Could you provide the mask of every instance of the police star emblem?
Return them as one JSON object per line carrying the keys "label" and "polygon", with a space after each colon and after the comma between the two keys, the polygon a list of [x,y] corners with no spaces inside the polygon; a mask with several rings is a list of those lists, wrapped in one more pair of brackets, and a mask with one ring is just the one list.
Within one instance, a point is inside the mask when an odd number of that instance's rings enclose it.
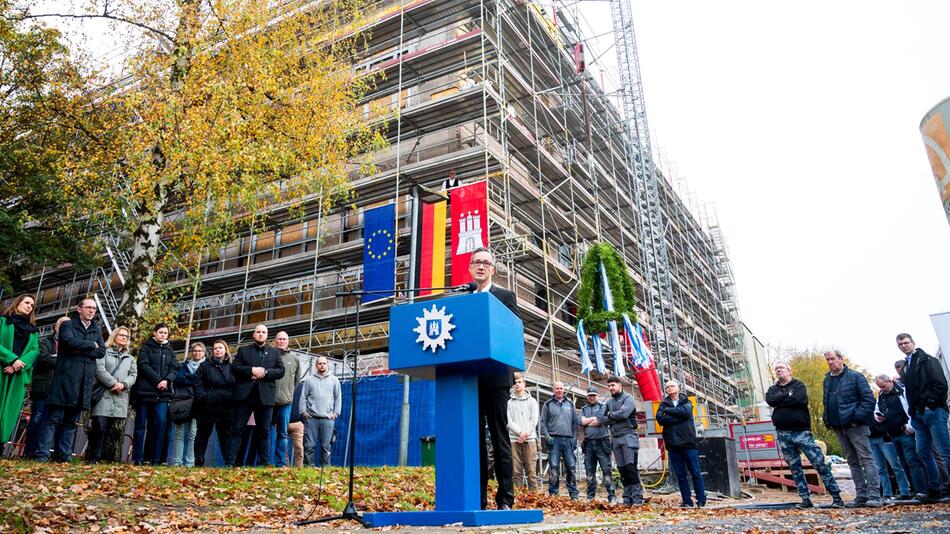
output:
{"label": "police star emblem", "polygon": [[423,308],[423,316],[416,318],[418,326],[412,330],[418,334],[416,341],[418,343],[422,343],[422,351],[431,350],[434,354],[437,349],[445,349],[445,342],[454,339],[450,333],[456,326],[451,324],[452,314],[445,314],[445,306],[439,309],[433,304],[430,310]]}

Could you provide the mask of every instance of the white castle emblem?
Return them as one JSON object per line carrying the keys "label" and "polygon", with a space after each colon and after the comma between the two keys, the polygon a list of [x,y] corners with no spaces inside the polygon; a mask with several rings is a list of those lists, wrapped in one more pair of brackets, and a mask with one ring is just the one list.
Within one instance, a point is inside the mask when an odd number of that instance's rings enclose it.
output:
{"label": "white castle emblem", "polygon": [[481,235],[482,233],[481,218],[477,209],[473,212],[471,211],[462,213],[458,220],[459,229],[458,238],[459,240],[456,255],[466,254],[484,246]]}
{"label": "white castle emblem", "polygon": [[438,310],[434,303],[430,309],[422,308],[423,316],[415,318],[418,323],[417,327],[412,330],[418,334],[416,342],[422,342],[422,351],[429,350],[435,353],[437,349],[445,349],[445,342],[453,339],[450,333],[456,326],[450,322],[454,314],[445,315],[445,306]]}

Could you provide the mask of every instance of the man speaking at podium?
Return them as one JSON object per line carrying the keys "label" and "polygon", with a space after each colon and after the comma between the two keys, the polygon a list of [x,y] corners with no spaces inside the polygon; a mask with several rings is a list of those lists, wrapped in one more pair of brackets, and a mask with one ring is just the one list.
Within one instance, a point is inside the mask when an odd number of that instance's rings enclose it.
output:
{"label": "man speaking at podium", "polygon": [[[487,484],[488,480],[485,423],[486,418],[493,449],[495,477],[498,483],[498,488],[495,498],[497,510],[510,510],[514,503],[512,451],[507,428],[507,403],[513,382],[512,372],[481,374],[478,379],[479,435],[481,474],[481,509],[487,509]],[[520,318],[515,294],[492,284],[495,259],[490,250],[484,247],[479,247],[473,251],[470,261],[470,273],[474,281],[469,287],[473,293],[490,292],[513,313]]]}

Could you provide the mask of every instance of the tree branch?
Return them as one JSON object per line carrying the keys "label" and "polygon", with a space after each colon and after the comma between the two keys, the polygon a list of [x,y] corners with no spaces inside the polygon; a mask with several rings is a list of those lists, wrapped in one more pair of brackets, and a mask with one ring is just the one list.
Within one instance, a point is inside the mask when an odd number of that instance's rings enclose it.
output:
{"label": "tree branch", "polygon": [[106,12],[99,14],[68,14],[60,13],[28,14],[15,18],[20,21],[29,19],[48,18],[55,17],[59,18],[82,19],[105,19],[128,24],[142,29],[164,38],[171,43],[176,42],[171,34],[138,21],[133,20]]}

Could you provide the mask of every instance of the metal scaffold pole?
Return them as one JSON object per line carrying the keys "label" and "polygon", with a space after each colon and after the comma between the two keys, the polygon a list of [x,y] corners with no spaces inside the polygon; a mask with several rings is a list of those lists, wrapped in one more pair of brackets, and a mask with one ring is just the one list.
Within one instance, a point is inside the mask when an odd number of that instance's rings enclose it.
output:
{"label": "metal scaffold pole", "polygon": [[640,234],[646,281],[649,288],[648,301],[655,353],[658,357],[657,368],[661,378],[676,376],[685,384],[674,305],[666,239],[665,222],[661,207],[660,188],[654,167],[650,134],[646,111],[630,0],[612,0],[611,5],[625,124],[625,132],[628,139],[628,158],[634,173],[635,193],[640,223]]}

